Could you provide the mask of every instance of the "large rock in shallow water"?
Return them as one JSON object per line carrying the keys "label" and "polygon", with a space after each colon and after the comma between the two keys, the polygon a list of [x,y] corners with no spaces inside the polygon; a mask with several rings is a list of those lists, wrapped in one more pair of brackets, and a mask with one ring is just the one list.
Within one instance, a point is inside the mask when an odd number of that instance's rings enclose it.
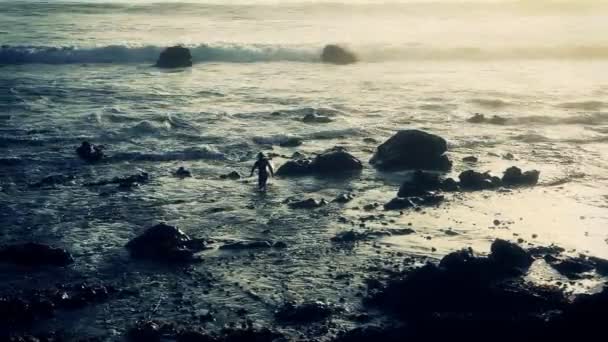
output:
{"label": "large rock in shallow water", "polygon": [[450,169],[452,164],[444,153],[447,151],[447,144],[446,140],[438,136],[418,130],[401,130],[378,147],[373,157],[371,158],[370,163],[380,170],[388,170],[419,169],[446,171]]}
{"label": "large rock in shallow water", "polygon": [[0,261],[6,262],[10,262],[15,264],[31,266],[43,266],[47,265],[56,266],[65,266],[70,264],[74,261],[71,255],[66,250],[37,243],[25,243],[0,247]]}
{"label": "large rock in shallow water", "polygon": [[507,186],[522,186],[529,185],[527,186],[536,185],[538,182],[540,172],[536,170],[522,172],[522,170],[514,166],[507,169],[504,173],[502,180],[503,184]]}
{"label": "large rock in shallow water", "polygon": [[333,148],[321,154],[314,158],[311,164],[312,171],[316,173],[326,174],[333,173],[354,172],[359,171],[363,168],[362,164],[358,159],[347,152],[343,149],[339,148]]}
{"label": "large rock in shallow water", "polygon": [[358,59],[354,53],[338,45],[332,45],[334,44],[325,46],[322,52],[321,56],[321,60],[325,63],[337,64],[341,65],[357,63]]}
{"label": "large rock in shallow water", "polygon": [[342,148],[335,147],[320,154],[313,159],[301,159],[288,161],[277,170],[276,174],[280,176],[317,175],[331,175],[357,172],[361,171],[363,167],[361,162],[355,157]]}
{"label": "large rock in shallow water", "polygon": [[161,223],[148,229],[141,235],[128,242],[126,246],[132,256],[136,258],[163,259],[171,261],[185,261],[192,260],[195,253],[206,248],[201,240],[192,239],[178,228]]}
{"label": "large rock in shallow water", "polygon": [[184,47],[178,46],[174,46],[166,49],[160,54],[155,67],[164,68],[171,68],[192,67],[192,57],[189,49]]}

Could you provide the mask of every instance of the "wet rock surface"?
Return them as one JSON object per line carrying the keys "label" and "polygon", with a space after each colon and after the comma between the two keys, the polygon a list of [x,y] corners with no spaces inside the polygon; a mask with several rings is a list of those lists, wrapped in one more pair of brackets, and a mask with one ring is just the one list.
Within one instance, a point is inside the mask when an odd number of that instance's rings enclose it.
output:
{"label": "wet rock surface", "polygon": [[173,46],[165,49],[159,56],[155,66],[159,68],[175,68],[192,67],[192,57],[191,53],[189,49],[181,46]]}
{"label": "wet rock surface", "polygon": [[72,264],[74,260],[71,254],[64,249],[58,248],[43,244],[31,242],[33,243],[16,244],[4,246],[0,246],[0,262],[5,262],[32,267],[49,266],[66,266]]}
{"label": "wet rock surface", "polygon": [[232,172],[220,176],[220,180],[221,179],[238,180],[239,178],[240,180],[241,176],[237,171],[232,171]]}
{"label": "wet rock surface", "polygon": [[88,141],[84,141],[76,150],[76,154],[82,159],[90,163],[97,162],[103,159],[105,156],[103,151],[105,147],[98,145],[92,144]]}
{"label": "wet rock surface", "polygon": [[276,174],[280,176],[324,175],[330,175],[351,174],[361,171],[363,167],[361,162],[355,157],[342,148],[335,147],[318,155],[312,159],[300,159],[288,161],[279,168]]}
{"label": "wet rock surface", "polygon": [[57,287],[39,290],[18,291],[8,294],[4,294],[0,296],[0,339],[8,332],[19,326],[28,326],[36,322],[53,317],[57,311],[81,309],[89,305],[105,302],[112,296],[119,294],[121,292],[114,287],[107,285],[100,285],[79,284],[77,285],[61,285]]}
{"label": "wet rock surface", "polygon": [[379,146],[370,161],[372,165],[381,170],[389,171],[394,170],[416,169],[448,171],[452,165],[445,153],[447,150],[447,143],[445,139],[433,134],[418,130],[403,130],[398,132],[389,139]]}
{"label": "wet rock surface", "polygon": [[126,246],[132,257],[136,258],[155,259],[160,259],[170,261],[193,261],[195,253],[202,251],[206,248],[205,241],[191,238],[176,227],[162,223],[148,229],[141,235],[129,241]]}
{"label": "wet rock surface", "polygon": [[192,176],[191,172],[184,167],[182,166],[183,167],[179,167],[174,173],[175,176],[179,178],[187,178],[192,177]]}
{"label": "wet rock surface", "polygon": [[294,302],[285,303],[280,309],[275,312],[275,316],[279,322],[296,324],[301,323],[307,323],[324,320],[331,316],[336,309],[329,304],[324,302],[316,301],[318,302],[300,303],[292,303]]}
{"label": "wet rock surface", "polygon": [[352,52],[343,47],[336,45],[331,44],[325,46],[321,54],[321,60],[325,63],[343,65],[356,63],[358,60],[356,55]]}

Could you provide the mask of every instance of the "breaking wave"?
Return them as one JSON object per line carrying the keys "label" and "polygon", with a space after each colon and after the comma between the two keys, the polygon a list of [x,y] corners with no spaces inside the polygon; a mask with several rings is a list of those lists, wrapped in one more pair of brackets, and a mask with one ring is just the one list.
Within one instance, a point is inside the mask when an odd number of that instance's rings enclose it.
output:
{"label": "breaking wave", "polygon": [[[419,44],[402,44],[398,45],[362,46],[351,47],[362,62],[381,62],[419,60],[467,60],[522,59],[608,59],[608,46],[519,47],[500,49],[469,47],[438,48]],[[120,64],[139,63],[154,63],[165,46],[143,46],[113,45],[96,47],[54,46],[17,46],[5,45],[0,48],[0,65],[23,64],[85,64],[108,63]],[[189,46],[195,63],[214,62],[242,63],[287,61],[292,62],[317,63],[321,61],[320,56],[323,46],[281,45],[258,44],[219,43],[215,44],[201,44]]]}

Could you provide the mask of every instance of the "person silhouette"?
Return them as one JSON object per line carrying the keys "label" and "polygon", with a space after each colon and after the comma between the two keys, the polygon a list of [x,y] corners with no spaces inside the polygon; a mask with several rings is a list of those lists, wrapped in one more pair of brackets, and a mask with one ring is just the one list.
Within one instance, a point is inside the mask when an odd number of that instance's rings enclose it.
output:
{"label": "person silhouette", "polygon": [[272,166],[270,162],[262,152],[259,152],[257,160],[252,167],[250,177],[253,176],[255,170],[258,169],[258,189],[261,191],[266,191],[267,187],[268,171],[270,171],[270,175],[274,177],[274,171]]}

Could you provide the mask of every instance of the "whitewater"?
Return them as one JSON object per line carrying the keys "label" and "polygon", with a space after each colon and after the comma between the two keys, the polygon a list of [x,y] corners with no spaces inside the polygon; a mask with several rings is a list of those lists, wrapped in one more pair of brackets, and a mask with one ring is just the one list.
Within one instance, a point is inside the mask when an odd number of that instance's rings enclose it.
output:
{"label": "whitewater", "polygon": [[[32,273],[1,264],[0,288],[7,290],[41,284],[107,281],[138,290],[139,295],[52,318],[42,327],[59,326],[79,336],[100,336],[109,341],[119,340],[131,323],[150,315],[169,320],[190,321],[192,312],[211,311],[215,317],[209,330],[242,320],[242,307],[250,320],[271,325],[274,307],[285,300],[341,300],[349,313],[359,311],[362,286],[373,271],[396,263],[397,254],[435,260],[452,251],[469,246],[486,253],[493,238],[503,238],[529,246],[557,244],[571,252],[608,258],[608,35],[608,3],[601,1],[296,1],[193,1],[188,2],[110,1],[0,1],[0,244],[37,240],[71,250],[76,262],[70,268]],[[460,192],[439,208],[400,213],[372,209],[392,199],[409,172],[380,172],[367,164],[378,145],[399,130],[416,128],[445,137],[453,169],[445,175],[455,177],[467,168],[499,175],[510,165],[541,171],[538,186],[507,191]],[[207,251],[201,264],[177,267],[134,262],[123,247],[130,239],[160,221],[175,225],[189,234],[217,241],[266,239],[286,242],[287,249],[256,252]],[[273,178],[266,194],[257,193],[255,179],[227,180],[219,177],[235,170],[246,177],[259,151],[270,155],[276,168],[298,152],[309,156],[340,145],[362,161],[365,169],[356,178],[340,179],[317,177]],[[386,237],[348,249],[337,248],[329,239],[338,233],[361,227],[372,230],[411,227],[417,234]],[[153,67],[161,50],[176,44],[191,49],[194,67],[164,71]],[[354,200],[342,206],[331,204],[319,210],[292,210],[284,202],[290,198],[331,199],[342,193],[356,193]],[[129,191],[108,187],[84,187],[84,183],[139,173],[148,172],[151,182]],[[357,64],[340,66],[321,63],[320,54],[326,44],[341,44],[360,56]],[[85,140],[104,145],[109,158],[98,164],[87,164],[76,157],[74,150]],[[75,176],[73,183],[33,189],[30,185],[55,174]],[[550,283],[564,280],[550,270],[541,270],[530,277]],[[302,120],[308,113],[330,117],[329,122],[309,123]],[[172,173],[182,165],[192,172],[192,178],[178,179]],[[474,123],[467,120],[476,113],[502,120]],[[346,314],[334,323],[340,328],[358,325]],[[572,291],[593,289],[596,280],[584,279]],[[310,339],[322,336],[321,328],[305,332]],[[289,337],[303,333],[297,328],[285,327]],[[475,165],[462,161],[470,155],[480,159]],[[338,286],[338,279],[348,279],[349,286]]]}

